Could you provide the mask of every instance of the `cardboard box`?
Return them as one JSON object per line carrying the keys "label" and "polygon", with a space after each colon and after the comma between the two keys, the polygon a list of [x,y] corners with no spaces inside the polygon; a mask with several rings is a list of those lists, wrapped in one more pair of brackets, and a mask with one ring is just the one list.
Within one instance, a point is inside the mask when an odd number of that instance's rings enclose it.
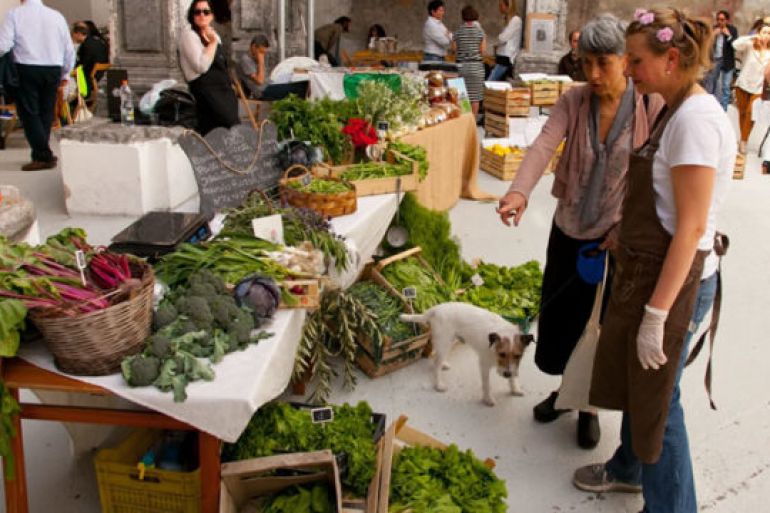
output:
{"label": "cardboard box", "polygon": [[[251,499],[276,493],[294,485],[301,485],[318,482],[325,482],[335,497],[336,512],[343,513],[340,479],[335,457],[330,450],[285,454],[226,463],[221,466],[221,484],[219,513],[237,513]],[[299,471],[297,475],[278,476],[269,474],[277,470],[286,470]]]}
{"label": "cardboard box", "polygon": [[[394,456],[405,447],[418,446],[430,447],[442,450],[446,449],[448,445],[407,425],[408,418],[402,415],[389,427],[382,439],[382,452],[381,465],[378,471],[380,479],[376,513],[388,513],[391,476]],[[496,466],[493,459],[486,459],[483,464],[492,470]]]}

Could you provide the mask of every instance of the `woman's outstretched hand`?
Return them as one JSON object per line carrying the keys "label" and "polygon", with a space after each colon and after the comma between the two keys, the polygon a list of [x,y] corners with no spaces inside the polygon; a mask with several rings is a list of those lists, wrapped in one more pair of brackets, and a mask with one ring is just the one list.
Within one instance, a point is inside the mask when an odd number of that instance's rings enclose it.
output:
{"label": "woman's outstretched hand", "polygon": [[508,193],[499,200],[499,204],[496,211],[500,216],[502,222],[507,226],[511,226],[511,218],[513,218],[513,224],[517,227],[527,207],[527,200],[523,194],[517,191],[513,191]]}

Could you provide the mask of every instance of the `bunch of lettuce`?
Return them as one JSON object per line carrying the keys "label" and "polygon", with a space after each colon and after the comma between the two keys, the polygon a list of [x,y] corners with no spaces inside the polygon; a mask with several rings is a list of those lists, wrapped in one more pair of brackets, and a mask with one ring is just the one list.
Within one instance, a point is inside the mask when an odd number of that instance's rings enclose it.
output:
{"label": "bunch of lettuce", "polygon": [[342,477],[342,483],[357,496],[364,497],[375,471],[376,461],[376,449],[371,407],[365,402],[359,402],[355,407],[345,404],[341,406],[332,406],[334,413],[334,421],[322,424],[313,424],[309,411],[296,408],[286,403],[270,403],[259,409],[250,422],[246,429],[234,444],[225,444],[223,452],[223,461],[233,461],[272,455],[278,453],[305,452],[329,449],[335,454],[346,453],[347,471]]}
{"label": "bunch of lettuce", "polygon": [[508,509],[503,499],[507,497],[505,482],[501,480],[470,451],[462,452],[453,444],[444,450],[427,447],[408,447],[400,451],[395,459],[392,471],[389,512],[394,513],[409,511],[413,513],[504,513]]}
{"label": "bunch of lettuce", "polygon": [[[459,297],[461,301],[473,304],[499,314],[509,319],[524,320],[533,319],[539,314],[543,274],[537,261],[533,260],[519,266],[507,267],[489,263],[479,262],[475,268],[465,269],[463,284],[466,293]],[[476,273],[483,281],[483,285],[475,286],[471,281],[471,277]]]}

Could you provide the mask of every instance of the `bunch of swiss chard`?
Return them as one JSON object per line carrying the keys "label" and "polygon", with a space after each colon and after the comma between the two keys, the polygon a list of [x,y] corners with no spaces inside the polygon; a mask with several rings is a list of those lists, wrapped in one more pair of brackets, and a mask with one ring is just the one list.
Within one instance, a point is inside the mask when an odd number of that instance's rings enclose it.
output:
{"label": "bunch of swiss chard", "polygon": [[[35,247],[24,244],[12,244],[0,236],[0,318],[3,322],[0,331],[0,356],[13,356],[17,351],[24,320],[28,311],[34,311],[37,315],[55,317],[80,315],[106,308],[125,299],[132,288],[137,287],[140,283],[132,274],[132,268],[128,257],[98,250],[87,243],[85,231],[79,229],[69,228],[47,239],[45,244]],[[77,266],[75,255],[77,251],[83,251],[87,266],[82,275]]]}
{"label": "bunch of swiss chard", "polygon": [[448,302],[454,299],[453,291],[435,277],[430,269],[422,265],[420,261],[413,257],[402,260],[398,260],[383,268],[382,275],[396,290],[401,291],[405,288],[413,286],[416,290],[416,296],[413,300],[413,307],[416,312],[421,313],[438,304]]}
{"label": "bunch of swiss chard", "polygon": [[471,451],[462,452],[453,444],[443,450],[429,447],[407,447],[400,451],[395,458],[392,471],[389,511],[393,513],[409,512],[416,513],[502,513],[507,512],[507,507],[503,499],[507,497],[505,482],[499,479],[494,472],[477,459]]}
{"label": "bunch of swiss chard", "polygon": [[214,379],[214,372],[211,366],[198,358],[207,358],[213,363],[219,362],[227,353],[245,349],[248,345],[273,336],[263,331],[256,332],[254,311],[238,303],[228,292],[223,281],[208,271],[202,271],[192,274],[186,283],[175,288],[164,298],[154,315],[153,324],[154,333],[147,339],[145,350],[140,354],[126,357],[121,364],[122,374],[127,383],[132,386],[155,386],[163,391],[173,391],[175,402],[186,400],[186,386],[190,381]]}
{"label": "bunch of swiss chard", "polygon": [[335,268],[340,271],[344,271],[348,264],[348,256],[343,237],[337,235],[332,231],[330,223],[321,215],[311,209],[290,207],[284,208],[276,207],[257,195],[250,195],[240,207],[226,210],[226,217],[222,236],[237,236],[248,237],[253,236],[252,219],[263,217],[274,214],[281,214],[283,222],[284,234],[284,240],[287,246],[300,246],[304,241],[308,241],[328,258],[334,261]]}
{"label": "bunch of swiss chard", "polygon": [[368,403],[360,402],[354,407],[349,405],[333,406],[335,420],[322,424],[313,423],[309,412],[284,403],[273,402],[266,405],[259,409],[237,441],[233,444],[225,444],[223,451],[223,461],[232,461],[267,456],[279,453],[312,451],[329,449],[336,454],[345,452],[347,459],[347,472],[341,477],[343,484],[359,497],[365,496],[370,482],[375,472],[376,448],[374,437],[375,426],[372,422],[372,410]]}
{"label": "bunch of swiss chard", "polygon": [[[469,268],[465,271],[464,284],[465,291],[459,299],[499,314],[511,320],[517,320],[521,322],[535,318],[539,313],[543,275],[538,262],[533,260],[519,266],[507,267],[481,261],[477,263],[475,268]],[[483,280],[483,285],[475,286],[471,281],[471,277],[474,273]]]}

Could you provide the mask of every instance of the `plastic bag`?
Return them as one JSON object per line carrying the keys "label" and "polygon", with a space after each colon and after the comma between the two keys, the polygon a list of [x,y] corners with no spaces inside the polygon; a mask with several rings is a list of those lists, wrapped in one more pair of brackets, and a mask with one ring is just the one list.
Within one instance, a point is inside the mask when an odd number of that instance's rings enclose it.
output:
{"label": "plastic bag", "polygon": [[141,97],[139,104],[139,108],[142,113],[149,116],[152,113],[155,106],[160,97],[161,92],[176,85],[177,81],[173,79],[166,79],[154,84],[150,90]]}

